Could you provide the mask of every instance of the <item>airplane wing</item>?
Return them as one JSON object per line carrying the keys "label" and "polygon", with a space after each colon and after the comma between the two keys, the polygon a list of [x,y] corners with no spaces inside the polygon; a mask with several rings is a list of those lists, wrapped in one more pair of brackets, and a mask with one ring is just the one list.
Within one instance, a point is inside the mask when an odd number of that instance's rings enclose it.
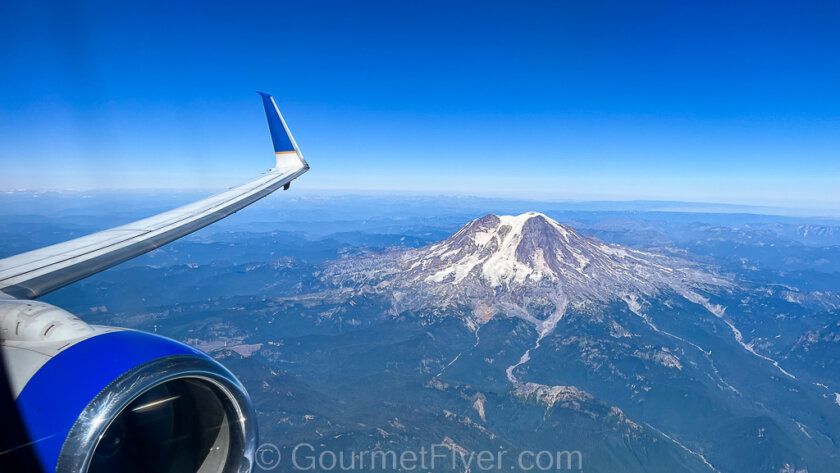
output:
{"label": "airplane wing", "polygon": [[275,150],[276,166],[255,179],[216,195],[155,216],[58,244],[0,260],[0,293],[20,299],[33,299],[162,246],[232,214],[281,188],[288,188],[290,182],[307,171],[309,166],[302,156],[274,100],[270,95],[260,92],[263,102]]}

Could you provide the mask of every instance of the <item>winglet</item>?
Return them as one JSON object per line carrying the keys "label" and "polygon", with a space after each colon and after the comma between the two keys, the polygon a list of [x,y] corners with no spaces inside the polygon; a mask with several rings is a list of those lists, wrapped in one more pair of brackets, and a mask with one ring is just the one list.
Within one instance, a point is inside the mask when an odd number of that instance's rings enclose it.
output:
{"label": "winglet", "polygon": [[276,156],[276,169],[282,169],[287,168],[291,165],[296,166],[302,166],[308,169],[309,166],[302,156],[272,96],[263,92],[257,91],[262,99]]}

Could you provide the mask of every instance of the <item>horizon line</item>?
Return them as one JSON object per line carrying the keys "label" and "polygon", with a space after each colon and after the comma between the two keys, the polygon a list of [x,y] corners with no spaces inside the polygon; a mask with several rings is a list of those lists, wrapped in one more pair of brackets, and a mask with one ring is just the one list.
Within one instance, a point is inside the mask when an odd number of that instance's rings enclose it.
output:
{"label": "horizon line", "polygon": [[[584,205],[661,205],[665,208],[583,209],[569,209],[567,210],[660,212],[671,213],[692,213],[751,214],[775,216],[840,219],[840,210],[829,208],[803,207],[706,201],[656,199],[620,199],[616,200],[598,199],[543,199],[531,197],[500,196],[496,197],[484,195],[466,193],[384,189],[316,188],[301,185],[295,195],[302,197],[310,197],[320,192],[326,193],[325,197],[382,197],[397,196],[406,198],[475,199],[506,202],[531,202],[536,204],[569,205],[577,206]],[[55,193],[82,194],[123,193],[127,194],[146,193],[206,193],[210,194],[220,192],[219,188],[92,188],[88,189],[56,188],[32,189],[34,188],[0,189],[0,196],[23,195],[28,194],[36,198],[41,194]],[[682,209],[678,206],[689,206]]]}

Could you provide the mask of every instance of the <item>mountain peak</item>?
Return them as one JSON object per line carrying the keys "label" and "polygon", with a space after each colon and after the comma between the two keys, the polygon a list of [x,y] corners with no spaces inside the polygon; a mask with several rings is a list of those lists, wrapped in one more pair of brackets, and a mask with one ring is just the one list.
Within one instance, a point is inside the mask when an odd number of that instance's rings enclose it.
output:
{"label": "mountain peak", "polygon": [[556,222],[544,214],[535,211],[531,211],[517,215],[502,215],[488,214],[472,221],[463,226],[455,235],[463,231],[467,232],[485,230],[492,228],[498,229],[505,228],[503,238],[508,233],[522,233],[528,227],[532,229],[542,226],[548,226],[553,227],[559,231],[564,233],[572,229]]}
{"label": "mountain peak", "polygon": [[593,261],[626,257],[627,253],[622,250],[617,250],[599,241],[582,236],[570,227],[561,224],[538,212],[529,212],[518,215],[487,215],[470,222],[453,235],[439,243],[431,246],[428,252],[417,260],[422,268],[440,267],[439,271],[429,275],[428,280],[441,282],[446,281],[459,282],[479,268],[478,274],[485,282],[494,287],[512,283],[516,284],[569,277],[584,278],[587,269]]}
{"label": "mountain peak", "polygon": [[537,212],[529,212],[518,215],[486,215],[469,222],[448,238],[429,246],[339,262],[329,268],[326,275],[345,287],[347,282],[376,281],[375,290],[391,294],[396,310],[461,305],[471,306],[477,318],[485,320],[497,312],[518,312],[518,316],[534,320],[547,318],[546,311],[559,313],[569,303],[634,299],[669,289],[682,293],[691,292],[690,288],[728,285],[727,281],[686,261],[604,242],[578,233],[573,229]]}

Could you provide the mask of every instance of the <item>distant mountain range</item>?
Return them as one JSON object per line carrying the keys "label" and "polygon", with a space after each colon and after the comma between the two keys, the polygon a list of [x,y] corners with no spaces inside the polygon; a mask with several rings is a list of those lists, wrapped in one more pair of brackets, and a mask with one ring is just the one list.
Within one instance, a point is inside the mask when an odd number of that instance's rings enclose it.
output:
{"label": "distant mountain range", "polygon": [[[778,294],[682,259],[607,244],[579,233],[536,212],[513,216],[488,215],[470,222],[449,238],[426,247],[338,261],[329,265],[322,276],[349,300],[375,293],[387,301],[393,317],[453,315],[475,336],[475,343],[451,359],[430,385],[439,388],[488,386],[496,395],[503,393],[502,374],[509,383],[508,396],[542,405],[549,412],[556,408],[591,409],[592,429],[624,440],[628,456],[650,455],[648,442],[638,448],[628,441],[641,432],[687,453],[700,464],[680,463],[680,469],[703,471],[831,471],[840,461],[835,443],[840,433],[840,397],[826,383],[839,388],[834,374],[803,368],[805,383],[774,358],[773,343],[789,336],[788,330],[801,333],[801,317],[789,313],[792,300],[779,300]],[[742,331],[769,322],[783,333],[768,333],[766,339],[746,339]],[[812,334],[792,350],[800,356],[815,349],[802,344],[834,339],[828,334]],[[488,405],[481,405],[480,417],[485,420],[497,414]],[[498,325],[510,325],[513,318],[514,331],[499,331]],[[833,302],[823,302],[822,310],[837,309]],[[506,346],[511,344],[522,347],[517,355]],[[665,459],[655,458],[652,464],[665,465]],[[627,423],[602,423],[615,421],[615,414]],[[651,471],[649,464],[637,471]]]}
{"label": "distant mountain range", "polygon": [[[537,212],[518,215],[488,215],[474,219],[441,241],[428,222],[399,234],[397,222],[387,222],[388,236],[345,232],[307,243],[298,234],[228,235],[229,241],[186,242],[148,257],[157,267],[124,267],[58,293],[89,309],[86,320],[155,330],[212,352],[243,379],[257,404],[262,438],[286,450],[303,441],[328,449],[408,449],[439,442],[468,451],[504,449],[511,452],[505,471],[523,450],[580,450],[585,472],[835,472],[840,461],[840,296],[836,290],[812,289],[821,280],[832,288],[830,273],[812,273],[817,254],[833,266],[836,247],[805,247],[795,238],[835,239],[831,229],[711,224],[658,225],[632,220],[581,222],[576,229]],[[156,294],[154,301],[134,301],[134,294]],[[255,260],[268,251],[282,258]],[[226,253],[232,263],[216,261]],[[806,271],[790,271],[799,263]]]}

